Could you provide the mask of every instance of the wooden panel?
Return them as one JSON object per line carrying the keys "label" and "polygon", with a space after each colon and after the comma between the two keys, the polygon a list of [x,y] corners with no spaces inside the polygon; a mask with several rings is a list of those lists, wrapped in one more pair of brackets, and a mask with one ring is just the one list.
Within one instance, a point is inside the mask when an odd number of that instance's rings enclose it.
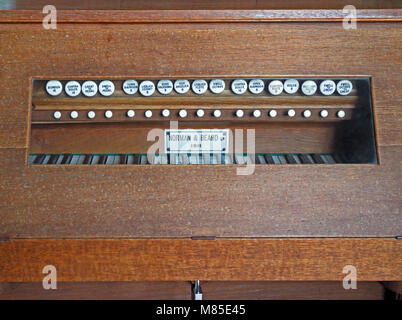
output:
{"label": "wooden panel", "polygon": [[[147,299],[190,300],[192,291],[191,282],[186,282],[57,282],[57,290],[44,290],[41,282],[7,283],[0,283],[0,300],[11,300],[38,299],[42,300],[55,299],[72,299],[76,300],[95,299],[130,299],[143,300]],[[249,282],[231,281],[205,281],[201,283],[203,292],[203,300],[210,300],[214,299],[223,300],[271,300],[284,299],[291,300],[295,299],[300,300],[356,300],[382,300],[384,296],[384,287],[378,282],[359,282],[356,290],[344,290],[341,281],[333,282],[295,282],[283,281],[269,282],[253,281]]]}
{"label": "wooden panel", "polygon": [[1,46],[0,51],[3,61],[0,91],[2,98],[0,102],[0,147],[26,147],[29,118],[29,93],[30,77],[74,77],[78,76],[101,77],[131,77],[137,75],[157,77],[172,76],[223,75],[227,76],[254,75],[327,75],[331,76],[354,75],[373,75],[377,126],[380,145],[402,145],[401,114],[399,104],[402,100],[402,94],[400,90],[401,60],[401,28],[399,23],[379,23],[371,24],[361,22],[357,30],[345,31],[339,23],[279,23],[257,24],[253,23],[201,24],[111,24],[100,29],[97,25],[79,24],[62,24],[55,30],[44,30],[40,24],[0,24],[0,41],[6,45]]}
{"label": "wooden panel", "polygon": [[[169,128],[169,124],[161,123],[152,125],[148,122],[139,124],[128,123],[120,124],[116,123],[92,124],[37,125],[32,127],[29,153],[80,153],[89,154],[104,153],[108,154],[127,153],[146,153],[151,145],[155,144],[154,138],[147,142],[147,136],[152,129],[159,130]],[[213,123],[202,124],[193,122],[193,123],[180,124],[180,128],[202,129],[211,128],[231,129],[229,144],[230,148],[229,152],[233,152],[235,145],[234,139],[236,129],[241,129],[244,142],[241,146],[244,152],[247,153],[246,128],[255,129],[255,150],[259,153],[333,153],[336,130],[341,130],[336,124],[328,122],[326,126],[318,123],[293,124],[285,123],[273,123],[266,125],[259,124],[237,125],[222,121]],[[164,141],[163,131],[158,131],[158,137],[156,141],[160,142],[161,149],[156,153],[164,153]]]}
{"label": "wooden panel", "polygon": [[281,281],[275,282],[239,282],[235,281],[227,282],[208,282],[201,282],[204,300],[311,300],[382,300],[384,297],[384,288],[379,282],[357,282],[357,290],[345,290],[342,285],[342,281],[334,282],[285,282]]}
{"label": "wooden panel", "polygon": [[389,281],[402,279],[402,242],[394,239],[348,239],[296,239],[200,240],[159,239],[141,240],[114,240],[110,239],[90,240],[13,240],[0,242],[0,282],[41,282],[43,277],[42,270],[45,265],[52,265],[57,267],[57,281],[178,281],[203,280],[225,281],[235,280],[244,281],[257,280],[276,281],[280,280],[293,281],[342,281],[345,275],[342,271],[345,265],[354,265],[357,270],[358,281]]}
{"label": "wooden panel", "polygon": [[191,300],[191,282],[169,282],[165,281],[163,282],[69,282],[57,282],[57,290],[43,290],[42,282],[26,283],[0,283],[0,300],[16,300],[35,299],[44,300],[71,299],[78,300],[95,299],[144,300]]}
{"label": "wooden panel", "polygon": [[400,184],[401,180],[400,154],[401,147],[380,147],[381,165],[375,165],[256,165],[254,174],[248,176],[236,175],[236,165],[218,166],[73,166],[25,166],[26,149],[0,149],[0,164],[2,180],[0,196],[1,211],[0,228],[0,237],[17,238],[53,238],[110,237],[178,237],[201,236],[237,237],[334,236],[391,236],[402,235],[401,214],[402,201]]}
{"label": "wooden panel", "polygon": [[[57,23],[126,23],[138,23],[161,22],[166,23],[189,22],[285,22],[293,21],[298,22],[304,21],[319,22],[340,22],[348,15],[342,12],[343,6],[339,6],[334,9],[314,9],[310,10],[300,9],[258,9],[214,10],[196,8],[177,10],[113,10],[109,9],[103,10],[57,10]],[[402,9],[361,9],[361,7],[357,7],[356,15],[357,21],[402,21]],[[17,22],[22,23],[31,22],[42,23],[43,17],[45,16],[42,12],[43,5],[39,10],[18,10],[0,11],[0,22]]]}

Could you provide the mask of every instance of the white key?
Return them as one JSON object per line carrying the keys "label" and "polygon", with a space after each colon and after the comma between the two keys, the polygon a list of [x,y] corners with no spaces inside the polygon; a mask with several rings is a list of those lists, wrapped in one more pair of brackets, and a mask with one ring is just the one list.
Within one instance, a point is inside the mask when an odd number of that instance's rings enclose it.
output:
{"label": "white key", "polygon": [[63,155],[60,154],[57,159],[56,163],[54,164],[61,164],[61,163],[63,159]]}
{"label": "white key", "polygon": [[259,155],[257,156],[260,163],[261,164],[266,164],[266,161],[264,157],[265,156]]}
{"label": "white key", "polygon": [[295,79],[287,79],[284,83],[284,91],[289,94],[293,94],[297,92],[299,88],[299,81]]}
{"label": "white key", "polygon": [[80,155],[78,159],[77,164],[83,164],[85,159],[85,155]]}
{"label": "white key", "polygon": [[148,161],[147,156],[148,155],[140,155],[139,164],[143,164],[141,165],[147,164]]}
{"label": "white key", "polygon": [[157,88],[160,94],[167,95],[171,93],[173,89],[173,84],[171,80],[163,79],[165,80],[159,80],[157,84]]}
{"label": "white key", "polygon": [[120,164],[120,161],[121,155],[115,155],[114,161],[113,164]]}
{"label": "white key", "polygon": [[28,160],[28,164],[33,164],[34,161],[37,155],[29,155]]}
{"label": "white key", "polygon": [[330,154],[326,155],[325,156],[329,164],[335,164],[336,162],[332,155],[328,155]]}
{"label": "white key", "polygon": [[339,81],[336,88],[337,88],[337,90],[338,94],[342,95],[346,95],[350,94],[353,88],[351,81],[347,80],[343,80]]}
{"label": "white key", "polygon": [[134,164],[134,155],[131,154],[127,156],[127,164]]}
{"label": "white key", "polygon": [[155,165],[160,164],[161,158],[160,160],[160,155],[154,155],[153,157],[153,161],[151,163]]}
{"label": "white key", "polygon": [[138,90],[138,83],[136,80],[132,79],[128,79],[123,82],[122,88],[125,94],[130,95],[134,95]]}
{"label": "white key", "polygon": [[293,155],[293,157],[295,160],[297,164],[302,164],[302,162],[298,155]]}
{"label": "white key", "polygon": [[241,165],[245,164],[246,161],[245,160],[244,156],[240,154],[235,154],[235,158],[234,156],[236,164],[240,164]]}
{"label": "white key", "polygon": [[104,80],[100,82],[99,87],[99,93],[104,96],[110,96],[114,93],[115,89],[114,83],[112,81],[108,80]]}
{"label": "white key", "polygon": [[46,154],[48,155],[45,155],[44,159],[41,164],[47,164],[50,159],[51,155],[50,154]]}
{"label": "white key", "polygon": [[227,164],[233,164],[233,158],[232,154],[225,154],[224,157],[224,163]]}
{"label": "white key", "polygon": [[335,92],[336,88],[335,82],[332,80],[325,80],[321,82],[320,86],[320,90],[323,95],[331,95]]}
{"label": "white key", "polygon": [[160,156],[160,160],[161,164],[168,164],[168,158],[166,154],[164,154]]}
{"label": "white key", "polygon": [[280,160],[279,156],[273,155],[272,156],[274,163],[275,164],[281,164],[281,160]]}
{"label": "white key", "polygon": [[315,94],[317,90],[317,85],[314,81],[310,80],[306,80],[308,81],[304,81],[302,85],[302,90],[303,94],[310,96]]}
{"label": "white key", "polygon": [[190,83],[188,80],[184,79],[180,79],[175,81],[174,86],[175,91],[180,94],[183,94],[188,92],[190,88]]}
{"label": "white key", "polygon": [[192,164],[198,164],[199,162],[198,157],[199,159],[198,154],[191,154],[190,156],[189,163]]}
{"label": "white key", "polygon": [[93,156],[90,163],[92,165],[98,164],[99,163],[100,155],[93,155]]}
{"label": "white key", "polygon": [[106,164],[114,164],[114,157],[116,156],[112,155],[108,155],[106,159]]}
{"label": "white key", "polygon": [[315,164],[315,162],[311,155],[310,154],[306,154],[307,159],[308,157],[309,162],[313,164],[314,162]]}
{"label": "white key", "polygon": [[283,84],[282,82],[278,80],[273,80],[275,81],[271,81],[268,86],[268,90],[271,95],[277,95],[281,94],[284,88]]}
{"label": "white key", "polygon": [[189,158],[187,154],[182,154],[181,156],[181,160],[182,164],[189,164]]}
{"label": "white key", "polygon": [[77,163],[79,159],[79,155],[73,155],[69,164],[77,164]]}
{"label": "white key", "polygon": [[46,91],[49,95],[54,96],[56,96],[62,93],[63,87],[61,82],[57,80],[51,80],[46,83]]}
{"label": "white key", "polygon": [[139,91],[143,96],[147,96],[147,97],[152,95],[155,91],[155,86],[153,82],[148,80],[144,80],[146,81],[142,81],[139,86]]}
{"label": "white key", "polygon": [[249,164],[255,164],[255,155],[252,155],[250,154],[246,156],[246,163]]}
{"label": "white key", "polygon": [[175,165],[179,164],[179,159],[178,154],[170,154],[170,164],[174,164]]}
{"label": "white key", "polygon": [[237,79],[233,81],[231,85],[231,89],[233,93],[240,95],[244,94],[247,90],[248,86],[246,81],[242,79]]}
{"label": "white key", "polygon": [[88,96],[86,97],[91,97],[95,96],[98,91],[98,87],[96,83],[94,81],[88,80],[89,81],[85,81],[82,85],[82,91],[83,95]]}
{"label": "white key", "polygon": [[248,88],[250,92],[254,94],[258,94],[262,92],[263,92],[265,85],[264,86],[264,81],[260,79],[253,79],[249,81]]}
{"label": "white key", "polygon": [[210,81],[209,86],[210,91],[214,93],[215,94],[219,94],[223,92],[225,88],[225,82],[221,79],[214,79]]}
{"label": "white key", "polygon": [[203,154],[202,155],[202,160],[203,164],[211,164],[211,157],[209,153],[205,153]]}
{"label": "white key", "polygon": [[199,80],[194,80],[192,83],[192,91],[197,94],[203,94],[207,91],[208,87],[208,83],[205,80],[201,79],[197,79]]}
{"label": "white key", "polygon": [[77,96],[80,94],[81,90],[81,86],[79,82],[75,81],[68,81],[65,85],[65,91],[68,96],[73,97]]}
{"label": "white key", "polygon": [[285,156],[279,155],[278,157],[281,164],[287,164],[287,162]]}

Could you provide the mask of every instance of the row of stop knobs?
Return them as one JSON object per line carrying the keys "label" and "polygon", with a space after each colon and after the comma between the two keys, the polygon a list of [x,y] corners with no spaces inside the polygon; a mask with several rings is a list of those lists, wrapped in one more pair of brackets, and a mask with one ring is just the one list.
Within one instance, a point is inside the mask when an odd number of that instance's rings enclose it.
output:
{"label": "row of stop knobs", "polygon": [[[262,111],[258,109],[251,111],[251,116],[255,118],[260,118],[262,115]],[[310,118],[312,115],[312,110],[306,109],[301,112],[301,115],[305,118]],[[177,115],[181,118],[185,118],[189,115],[186,109],[180,109]],[[235,117],[240,118],[244,117],[245,113],[242,109],[239,109],[234,112]],[[217,109],[212,111],[212,116],[216,118],[221,118],[222,114],[221,110]],[[268,117],[275,118],[278,114],[278,110],[272,109],[268,111]],[[329,113],[327,109],[321,109],[319,113],[320,117],[324,118],[328,117]],[[289,117],[293,117],[296,116],[296,110],[292,109],[288,109],[285,114]],[[109,119],[113,118],[113,110],[106,110],[103,116]],[[196,116],[200,118],[204,117],[205,113],[204,109],[198,109],[195,113]],[[346,112],[343,110],[338,110],[335,115],[339,118],[343,118],[346,116]],[[125,115],[129,118],[134,118],[136,114],[134,110],[128,110]],[[147,118],[153,118],[153,110],[146,110],[143,115]],[[169,117],[171,113],[169,109],[163,109],[161,113],[162,117]],[[71,119],[77,119],[79,115],[77,111],[71,111],[69,115]],[[56,119],[61,119],[62,115],[60,111],[55,111],[52,116]],[[94,111],[90,111],[86,114],[89,119],[93,119],[96,115]]]}

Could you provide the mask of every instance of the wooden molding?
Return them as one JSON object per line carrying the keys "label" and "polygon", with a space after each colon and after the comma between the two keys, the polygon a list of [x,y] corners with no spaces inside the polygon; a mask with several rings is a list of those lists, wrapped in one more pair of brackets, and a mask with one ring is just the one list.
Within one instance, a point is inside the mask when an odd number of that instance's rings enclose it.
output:
{"label": "wooden molding", "polygon": [[[311,10],[296,10],[57,10],[57,23],[153,23],[164,22],[162,23],[195,22],[337,22],[341,21],[345,18],[345,14],[340,10],[331,9],[327,10],[315,9]],[[44,16],[41,10],[5,10],[0,12],[0,23],[42,23]],[[357,21],[402,21],[402,9],[363,9],[357,11]]]}
{"label": "wooden molding", "polygon": [[402,279],[402,241],[390,238],[300,238],[296,239],[228,239],[206,240],[174,239],[85,239],[13,240],[0,242],[0,282],[26,282],[43,281],[42,268],[47,265],[54,265],[57,269],[58,281],[187,281],[196,279],[214,281],[236,280],[241,281],[253,280],[274,281],[342,281],[345,275],[342,271],[345,265],[354,265],[357,269],[358,281],[397,281]]}

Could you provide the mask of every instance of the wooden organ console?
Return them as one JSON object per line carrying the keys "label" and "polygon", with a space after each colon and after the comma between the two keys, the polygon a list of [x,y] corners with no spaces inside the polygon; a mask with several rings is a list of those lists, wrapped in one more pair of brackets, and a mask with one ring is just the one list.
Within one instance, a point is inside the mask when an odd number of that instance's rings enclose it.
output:
{"label": "wooden organ console", "polygon": [[[244,0],[234,6],[225,0],[214,9],[212,2],[131,3],[113,9],[107,1],[80,5],[78,9],[64,1],[54,1],[57,9],[57,29],[46,29],[42,24],[44,2],[10,1],[10,7],[0,12],[1,65],[0,80],[0,298],[110,298],[107,287],[120,288],[120,298],[156,299],[161,298],[191,299],[192,281],[201,280],[205,299],[339,298],[383,299],[385,289],[400,294],[402,277],[401,152],[401,10],[396,2],[350,1],[357,9],[357,29],[345,30],[342,26],[344,1],[324,1],[324,8],[309,0],[303,6],[292,1],[260,1],[252,5]],[[45,265],[55,265],[61,289],[49,293],[40,288]],[[343,290],[344,266],[356,266],[358,290]]]}

